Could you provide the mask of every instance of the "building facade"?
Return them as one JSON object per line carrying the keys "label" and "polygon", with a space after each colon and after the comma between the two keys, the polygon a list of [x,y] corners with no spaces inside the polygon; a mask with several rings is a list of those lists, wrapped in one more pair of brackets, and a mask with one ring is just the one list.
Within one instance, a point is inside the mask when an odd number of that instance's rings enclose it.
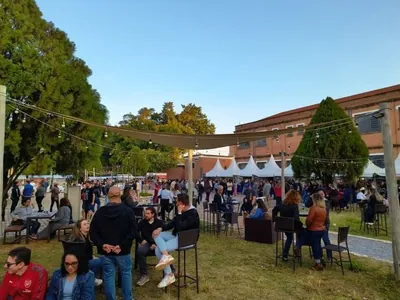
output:
{"label": "building facade", "polygon": [[[281,160],[279,154],[282,150],[286,151],[289,155],[288,161],[290,161],[290,154],[294,153],[303,137],[304,132],[303,127],[309,124],[319,105],[320,104],[316,104],[284,112],[256,121],[236,126],[235,133],[266,131],[271,131],[289,128],[296,128],[295,132],[279,136],[279,138],[271,137],[252,142],[243,143],[230,147],[230,154],[234,156],[240,168],[244,168],[251,154],[259,167],[263,168],[270,155],[273,154],[279,166]],[[390,106],[390,112],[394,153],[397,157],[400,149],[400,85],[396,85],[390,87],[379,89],[338,99],[335,100],[358,125],[358,129],[370,152],[370,158],[377,166],[384,167],[383,147],[380,120],[373,117],[370,113],[379,110],[379,103],[388,102]]]}
{"label": "building facade", "polygon": [[[209,155],[205,154],[196,154],[196,152],[193,156],[193,179],[197,180],[203,177],[208,172],[213,169],[218,159],[220,160],[221,165],[224,169],[228,168],[233,158],[232,156]],[[188,165],[188,160],[186,156],[184,163],[178,165],[177,167],[169,169],[165,171],[169,180],[174,180],[178,179],[179,180],[188,179],[188,171],[187,173]]]}

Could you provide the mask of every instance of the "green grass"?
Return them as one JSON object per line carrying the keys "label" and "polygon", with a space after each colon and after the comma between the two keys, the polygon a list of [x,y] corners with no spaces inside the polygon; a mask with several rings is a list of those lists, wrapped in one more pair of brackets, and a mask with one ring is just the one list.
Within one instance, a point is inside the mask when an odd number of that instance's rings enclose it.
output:
{"label": "green grass", "polygon": [[[362,300],[399,299],[400,287],[396,285],[391,274],[391,264],[353,256],[356,272],[346,269],[343,277],[338,266],[328,267],[322,272],[315,272],[310,270],[312,262],[308,257],[303,256],[304,263],[302,267],[298,266],[294,274],[291,269],[291,265],[280,261],[276,268],[274,262],[275,246],[248,242],[236,237],[219,237],[203,234],[199,242],[199,254],[200,294],[196,295],[195,286],[190,286],[182,294],[182,299],[197,299],[201,300],[222,299],[273,299],[283,299],[332,300],[345,299]],[[33,243],[28,246],[33,250],[32,260],[42,265],[51,271],[58,267],[62,251],[62,245],[55,240],[50,243],[42,242]],[[150,269],[151,281],[143,287],[134,287],[134,293],[135,299],[176,299],[176,287],[169,288],[167,294],[156,287],[161,277],[160,272]],[[188,270],[190,274],[194,275],[193,250],[188,256]],[[5,262],[7,251],[16,245],[1,246],[0,254]],[[104,295],[97,289],[97,299],[104,299]],[[134,270],[133,281],[138,280],[138,272]],[[177,258],[177,253],[174,251],[173,255]]]}
{"label": "green grass", "polygon": [[337,231],[339,227],[346,226],[350,226],[350,234],[385,240],[391,240],[391,236],[389,220],[389,216],[387,216],[388,228],[388,235],[382,231],[376,236],[374,232],[370,230],[368,234],[362,227],[360,231],[360,211],[358,210],[354,212],[352,211],[345,211],[339,212],[331,211],[330,214],[330,231]]}

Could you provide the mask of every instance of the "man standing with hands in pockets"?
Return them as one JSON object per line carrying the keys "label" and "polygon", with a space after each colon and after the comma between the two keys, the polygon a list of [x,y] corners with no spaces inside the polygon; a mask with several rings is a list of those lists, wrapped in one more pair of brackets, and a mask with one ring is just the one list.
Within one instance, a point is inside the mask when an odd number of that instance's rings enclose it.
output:
{"label": "man standing with hands in pockets", "polygon": [[119,187],[113,186],[108,191],[109,204],[98,209],[91,222],[90,231],[90,236],[93,243],[97,246],[98,252],[101,256],[104,280],[104,287],[107,300],[116,300],[115,273],[116,265],[121,275],[123,300],[133,300],[132,287],[132,266],[131,251],[132,243],[135,238],[136,228],[136,222],[132,210],[128,207],[121,204],[120,191]]}

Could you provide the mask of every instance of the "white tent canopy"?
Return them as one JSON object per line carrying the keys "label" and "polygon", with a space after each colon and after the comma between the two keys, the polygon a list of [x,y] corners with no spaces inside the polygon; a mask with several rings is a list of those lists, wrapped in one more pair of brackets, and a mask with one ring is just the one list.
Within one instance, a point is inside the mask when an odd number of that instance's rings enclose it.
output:
{"label": "white tent canopy", "polygon": [[250,156],[249,160],[245,168],[241,170],[239,170],[238,175],[244,177],[251,177],[254,175],[259,176],[260,169],[257,166],[252,156]]}
{"label": "white tent canopy", "polygon": [[288,167],[286,167],[284,171],[285,177],[292,177],[294,176],[294,172],[292,168],[292,167],[291,163]]}
{"label": "white tent canopy", "polygon": [[225,169],[221,166],[220,161],[218,158],[215,165],[213,168],[213,169],[206,173],[205,177],[219,177],[220,175],[224,170]]}
{"label": "white tent canopy", "polygon": [[266,163],[265,167],[258,172],[259,173],[254,175],[257,175],[259,177],[271,177],[280,176],[281,174],[281,168],[277,165],[273,155],[271,155],[269,160],[268,163]]}
{"label": "white tent canopy", "polygon": [[236,160],[233,158],[230,165],[227,169],[222,171],[219,176],[222,177],[232,177],[239,174],[240,170],[240,169],[237,165]]}
{"label": "white tent canopy", "polygon": [[368,162],[364,169],[363,175],[361,176],[366,177],[373,177],[375,173],[376,174],[380,176],[385,176],[385,169],[381,168],[377,166],[372,162],[369,159]]}

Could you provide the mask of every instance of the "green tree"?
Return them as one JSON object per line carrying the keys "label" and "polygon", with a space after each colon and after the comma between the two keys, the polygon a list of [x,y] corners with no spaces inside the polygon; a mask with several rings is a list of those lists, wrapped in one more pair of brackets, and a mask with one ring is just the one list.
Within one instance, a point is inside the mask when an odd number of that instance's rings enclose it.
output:
{"label": "green tree", "polygon": [[150,164],[147,160],[146,154],[146,150],[141,149],[136,146],[131,146],[128,151],[121,151],[120,145],[116,145],[116,147],[112,154],[111,163],[118,165],[121,165],[123,173],[127,173],[131,174],[135,176],[138,175],[142,175],[148,172]]}
{"label": "green tree", "polygon": [[[20,100],[33,106],[28,108],[21,106],[18,114],[12,105],[7,105],[7,121],[5,147],[5,162],[3,194],[3,220],[7,192],[15,179],[29,167],[28,172],[47,171],[53,167],[55,173],[66,174],[75,174],[78,169],[100,166],[100,156],[103,148],[96,146],[102,138],[103,133],[94,128],[81,124],[65,121],[65,127],[62,127],[63,120],[50,114],[44,114],[32,108],[35,106],[45,108],[55,112],[74,116],[102,123],[107,122],[107,110],[100,102],[100,96],[87,81],[92,72],[84,61],[74,56],[75,50],[75,44],[68,39],[66,34],[51,23],[44,20],[34,0],[0,0],[0,84],[6,85],[9,98]],[[92,142],[86,143],[62,134],[58,130],[64,130],[69,133]],[[52,128],[24,115],[24,112],[52,126]]]}
{"label": "green tree", "polygon": [[311,120],[310,125],[343,119],[348,121],[346,124],[330,126],[322,125],[318,128],[306,131],[303,138],[292,159],[292,167],[296,178],[304,177],[307,178],[313,173],[325,183],[331,183],[336,173],[343,175],[349,180],[353,180],[362,175],[365,166],[368,160],[369,152],[365,143],[356,129],[350,117],[346,114],[344,110],[338,106],[332,98],[328,97],[321,102],[319,107]]}

